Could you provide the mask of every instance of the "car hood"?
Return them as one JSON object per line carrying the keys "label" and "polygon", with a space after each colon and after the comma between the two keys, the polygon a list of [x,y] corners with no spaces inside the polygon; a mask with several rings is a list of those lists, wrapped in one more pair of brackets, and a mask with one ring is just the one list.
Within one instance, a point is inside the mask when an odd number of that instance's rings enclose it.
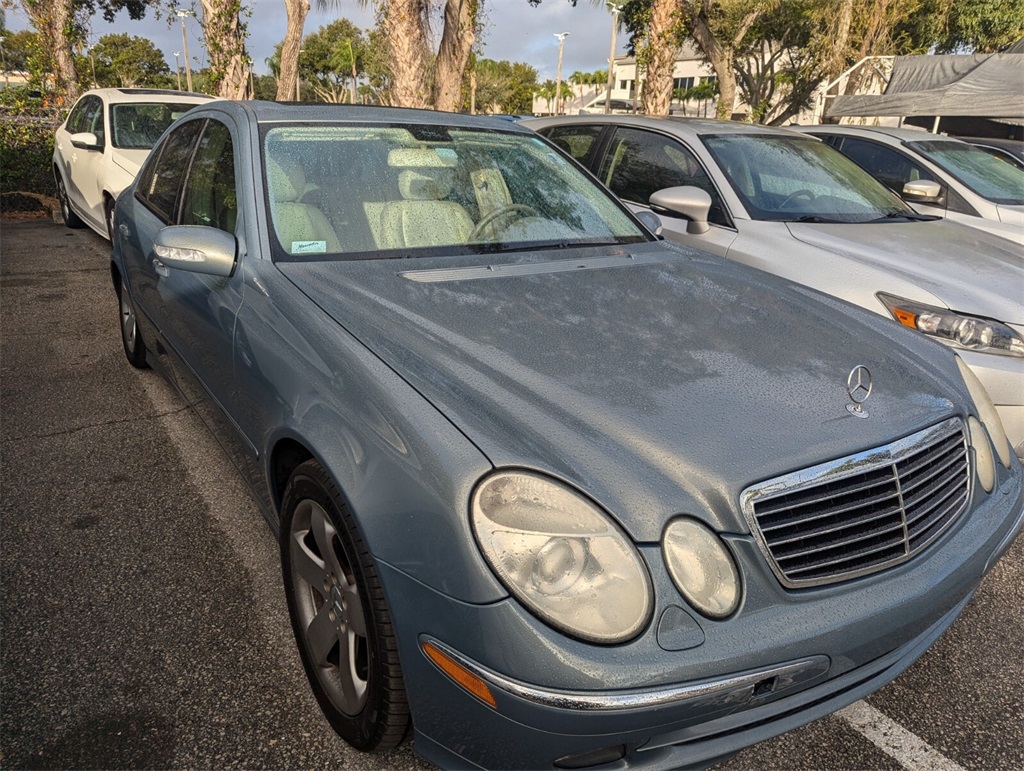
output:
{"label": "car hood", "polygon": [[111,157],[114,163],[134,177],[136,175],[150,153],[150,149],[118,149],[114,148]]}
{"label": "car hood", "polygon": [[[667,519],[682,512],[701,517],[722,531],[748,532],[738,507],[740,492],[751,483],[886,443],[956,413],[957,382],[950,352],[897,325],[810,290],[700,252],[653,244],[617,254],[566,251],[515,255],[491,266],[487,257],[279,264],[283,274],[429,400],[496,465],[541,469],[576,485],[613,513],[637,541],[657,542]],[[847,376],[857,364],[869,367],[875,380],[865,420],[848,412]]]}
{"label": "car hood", "polygon": [[1007,240],[980,230],[944,220],[920,222],[895,222],[871,224],[828,224],[788,223],[789,230],[796,239],[839,255],[869,264],[914,283],[942,300],[951,309],[1014,323],[1024,322],[1024,262],[1018,246]]}

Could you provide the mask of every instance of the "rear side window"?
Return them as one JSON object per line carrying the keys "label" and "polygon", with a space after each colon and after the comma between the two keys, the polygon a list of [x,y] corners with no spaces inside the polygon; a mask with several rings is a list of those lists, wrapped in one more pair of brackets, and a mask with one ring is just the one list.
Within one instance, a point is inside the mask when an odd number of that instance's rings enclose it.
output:
{"label": "rear side window", "polygon": [[553,143],[569,154],[573,158],[585,166],[592,153],[603,130],[602,126],[562,126],[548,129],[541,132]]}
{"label": "rear side window", "polygon": [[137,197],[167,225],[174,220],[178,198],[197,139],[204,124],[203,120],[192,120],[175,129],[154,152],[151,160],[141,174],[136,193]]}

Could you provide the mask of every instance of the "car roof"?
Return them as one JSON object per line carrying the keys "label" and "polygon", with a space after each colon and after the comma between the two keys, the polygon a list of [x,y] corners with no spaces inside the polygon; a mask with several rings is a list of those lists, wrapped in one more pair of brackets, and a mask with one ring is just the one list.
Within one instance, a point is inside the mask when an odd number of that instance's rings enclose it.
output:
{"label": "car roof", "polygon": [[603,123],[669,131],[682,137],[695,138],[700,136],[728,134],[792,136],[792,133],[780,128],[762,125],[693,117],[598,114],[526,120],[521,123],[527,126],[544,124],[543,126]]}
{"label": "car roof", "polygon": [[857,135],[866,136],[884,136],[903,141],[918,141],[930,139],[938,139],[956,141],[961,141],[953,137],[933,133],[923,129],[908,127],[899,127],[844,125],[817,125],[791,126],[792,129],[802,132]]}
{"label": "car roof", "polygon": [[[489,115],[471,115],[420,109],[343,104],[274,102],[254,100],[234,103],[246,110],[259,124],[306,122],[342,122],[388,124],[416,124],[505,130],[521,133],[530,133],[513,120],[501,120]],[[217,105],[223,107],[225,103],[221,101]]]}
{"label": "car roof", "polygon": [[96,95],[110,103],[168,102],[201,103],[216,101],[217,97],[194,92],[147,88],[102,88],[88,90],[83,95]]}

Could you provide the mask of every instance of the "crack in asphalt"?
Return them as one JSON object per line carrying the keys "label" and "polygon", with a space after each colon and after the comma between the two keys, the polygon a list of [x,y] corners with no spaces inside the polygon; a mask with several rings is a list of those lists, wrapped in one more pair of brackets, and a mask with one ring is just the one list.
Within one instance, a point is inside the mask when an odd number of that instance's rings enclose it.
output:
{"label": "crack in asphalt", "polygon": [[36,434],[12,437],[3,439],[3,444],[11,444],[36,439],[41,439],[65,436],[92,429],[116,425],[157,420],[191,410],[191,406],[186,405],[177,409],[142,417],[107,421],[88,425],[72,429],[45,434]]}

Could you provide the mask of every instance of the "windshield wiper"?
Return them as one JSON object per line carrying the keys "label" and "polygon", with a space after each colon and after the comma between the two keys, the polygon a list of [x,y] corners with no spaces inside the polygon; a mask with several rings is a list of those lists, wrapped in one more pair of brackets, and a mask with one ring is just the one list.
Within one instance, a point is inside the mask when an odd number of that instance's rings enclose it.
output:
{"label": "windshield wiper", "polygon": [[846,221],[821,217],[817,215],[804,215],[792,220],[788,220],[793,222],[808,223],[835,224],[848,224]]}
{"label": "windshield wiper", "polygon": [[889,220],[904,219],[910,221],[933,221],[941,218],[935,215],[925,215],[912,212],[889,212],[881,217],[867,221],[867,223],[872,223],[883,222]]}

